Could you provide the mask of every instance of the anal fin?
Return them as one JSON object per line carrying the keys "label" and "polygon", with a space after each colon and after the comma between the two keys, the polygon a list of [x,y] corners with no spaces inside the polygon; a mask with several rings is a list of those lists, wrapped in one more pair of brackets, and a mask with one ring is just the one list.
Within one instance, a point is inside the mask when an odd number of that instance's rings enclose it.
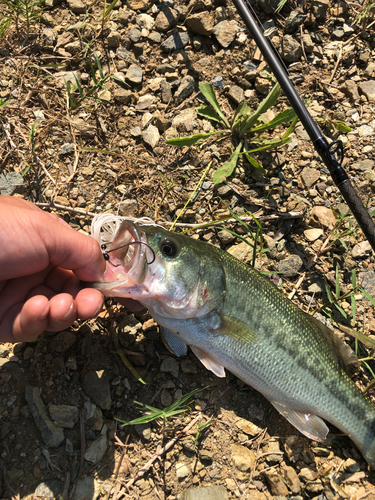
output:
{"label": "anal fin", "polygon": [[218,377],[222,378],[226,376],[224,368],[216,359],[211,356],[205,351],[195,346],[190,345],[190,347],[194,353],[201,362],[206,368],[214,373]]}
{"label": "anal fin", "polygon": [[313,414],[304,414],[282,404],[272,400],[270,401],[277,410],[295,427],[304,435],[309,438],[320,442],[325,440],[329,430],[324,421],[319,417]]}

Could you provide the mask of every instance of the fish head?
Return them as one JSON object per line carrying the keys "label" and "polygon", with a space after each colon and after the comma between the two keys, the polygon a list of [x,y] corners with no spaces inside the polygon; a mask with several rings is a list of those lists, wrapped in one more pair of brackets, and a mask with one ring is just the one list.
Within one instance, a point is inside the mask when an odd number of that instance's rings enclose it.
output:
{"label": "fish head", "polygon": [[117,280],[110,282],[97,282],[93,286],[107,296],[136,299],[160,317],[185,319],[205,315],[216,307],[225,297],[225,276],[220,261],[209,245],[180,234],[172,233],[157,225],[144,225],[135,223],[129,220],[124,220],[119,227],[107,251],[109,258],[107,265],[116,276]]}

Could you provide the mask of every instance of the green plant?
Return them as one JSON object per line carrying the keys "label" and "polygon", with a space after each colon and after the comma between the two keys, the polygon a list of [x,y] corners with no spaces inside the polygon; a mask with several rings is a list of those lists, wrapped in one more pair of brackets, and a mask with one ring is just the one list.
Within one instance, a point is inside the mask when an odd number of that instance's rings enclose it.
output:
{"label": "green plant", "polygon": [[26,27],[26,40],[30,33],[31,25],[40,21],[40,18],[45,7],[41,7],[45,0],[2,0],[3,8],[3,16],[0,22],[0,37],[5,33],[7,29],[14,25],[18,36],[20,35],[22,27]]}
{"label": "green plant", "polygon": [[115,6],[118,0],[113,0],[107,8],[107,0],[104,0],[104,5],[103,9],[101,23],[102,21],[102,32],[105,24],[108,19],[111,12]]}
{"label": "green plant", "polygon": [[[94,51],[94,56],[99,73],[100,79],[97,79],[95,69],[91,60],[91,58],[88,59],[91,73],[94,85],[85,93],[78,79],[74,73],[74,77],[76,82],[74,85],[69,81],[65,81],[65,84],[67,92],[67,108],[72,111],[78,108],[86,99],[107,103],[110,102],[97,96],[98,91],[102,91],[107,89],[105,83],[111,78],[123,82],[123,81],[111,74],[104,75],[98,55]],[[79,96],[77,100],[73,94],[78,91]]]}
{"label": "green plant", "polygon": [[[224,230],[228,232],[241,240],[247,244],[253,249],[252,262],[252,266],[255,266],[256,257],[258,253],[260,254],[264,253],[268,251],[268,249],[263,248],[263,233],[262,226],[255,216],[250,211],[245,211],[245,214],[251,216],[256,224],[256,230],[254,234],[250,227],[250,226],[231,210],[229,206],[222,200],[222,202],[230,212],[232,217],[236,219],[245,229],[250,236],[253,241],[253,243],[246,238],[240,235],[229,229],[223,227],[219,227],[219,229]],[[258,249],[258,239],[260,247]]]}
{"label": "green plant", "polygon": [[370,1],[372,0],[367,0],[365,4],[363,6],[363,11],[358,14],[357,21],[360,21],[364,19],[370,12],[371,11],[375,11],[375,2]]}
{"label": "green plant", "polygon": [[159,409],[145,404],[137,401],[133,402],[138,405],[142,411],[148,412],[143,416],[138,418],[131,421],[125,421],[117,419],[123,426],[145,424],[161,418],[165,421],[169,418],[178,414],[183,413],[191,409],[188,405],[188,400],[193,396],[198,393],[207,388],[207,387],[194,390],[182,396],[173,403],[168,407],[164,409]]}
{"label": "green plant", "polygon": [[316,119],[327,132],[328,133],[333,133],[335,128],[338,132],[344,133],[348,133],[352,131],[351,127],[350,127],[343,122],[335,120],[331,120],[328,116],[327,114],[322,117],[316,117]]}
{"label": "green plant", "polygon": [[[277,114],[271,121],[267,122],[262,115],[274,105],[280,93],[280,84],[276,84],[254,112],[244,101],[238,106],[231,120],[228,120],[219,105],[212,85],[208,83],[200,83],[199,88],[208,103],[197,108],[198,115],[219,124],[223,130],[206,133],[201,133],[186,137],[169,139],[165,143],[180,147],[191,146],[204,139],[217,135],[221,138],[231,137],[236,147],[231,151],[230,158],[215,171],[213,178],[214,183],[220,183],[233,173],[239,158],[244,155],[250,164],[265,174],[264,169],[254,157],[253,153],[281,146],[290,142],[290,136],[298,120],[293,109],[289,108]],[[281,138],[269,139],[260,134],[280,126],[284,123],[291,124]]]}

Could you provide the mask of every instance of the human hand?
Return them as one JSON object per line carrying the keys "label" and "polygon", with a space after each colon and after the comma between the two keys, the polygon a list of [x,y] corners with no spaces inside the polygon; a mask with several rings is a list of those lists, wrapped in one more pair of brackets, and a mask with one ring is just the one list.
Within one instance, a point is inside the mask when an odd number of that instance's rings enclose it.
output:
{"label": "human hand", "polygon": [[99,291],[87,288],[81,289],[80,280],[89,281],[111,281],[116,279],[115,275],[106,267],[99,244],[93,239],[74,230],[56,215],[44,212],[30,202],[14,197],[0,196],[0,342],[15,342],[32,340],[45,330],[52,331],[60,331],[68,327],[78,318],[86,319],[96,316],[103,307],[103,296]]}

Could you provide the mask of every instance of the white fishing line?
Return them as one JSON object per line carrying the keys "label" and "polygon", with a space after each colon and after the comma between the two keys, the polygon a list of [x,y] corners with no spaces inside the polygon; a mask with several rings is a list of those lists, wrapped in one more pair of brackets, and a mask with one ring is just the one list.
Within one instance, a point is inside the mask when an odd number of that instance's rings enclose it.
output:
{"label": "white fishing line", "polygon": [[130,217],[125,217],[108,213],[103,213],[95,216],[92,221],[91,228],[91,236],[101,244],[108,244],[113,240],[123,221],[128,221],[134,224],[142,226],[153,226],[162,228],[164,227],[156,223],[151,219],[147,217],[136,218]]}

